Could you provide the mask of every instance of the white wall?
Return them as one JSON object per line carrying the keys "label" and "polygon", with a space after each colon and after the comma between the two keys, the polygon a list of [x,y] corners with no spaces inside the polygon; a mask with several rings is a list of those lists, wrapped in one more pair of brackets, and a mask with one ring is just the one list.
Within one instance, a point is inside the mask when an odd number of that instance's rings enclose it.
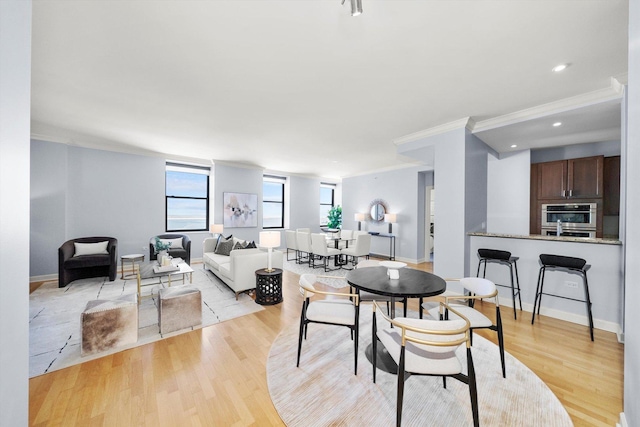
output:
{"label": "white wall", "polygon": [[488,184],[487,195],[487,222],[486,231],[490,233],[498,233],[520,235],[529,235],[530,197],[530,150],[524,150],[518,152],[502,155],[498,158],[490,153],[488,157],[488,163],[487,180]]}
{"label": "white wall", "polygon": [[[291,176],[289,180],[290,184],[290,207],[289,211],[290,215],[289,228],[293,230],[300,228],[310,228],[312,232],[320,232],[320,216],[319,212],[320,202],[320,179],[296,176]],[[335,204],[341,204],[337,200]]]}
{"label": "white wall", "polygon": [[29,231],[29,164],[31,41],[31,22],[32,6],[30,0],[0,0],[0,235],[3,241],[0,250],[0,349],[0,426],[24,426],[28,424],[28,359],[29,337],[28,325]]}
{"label": "white wall", "polygon": [[640,240],[640,223],[636,220],[640,214],[640,191],[636,190],[640,179],[640,120],[640,0],[630,0],[629,5],[629,34],[628,107],[626,127],[626,158],[622,158],[626,191],[626,210],[625,217],[630,219],[626,224],[626,231],[624,236],[626,269],[625,274],[625,357],[624,380],[624,415],[627,426],[640,426],[640,408],[637,404],[640,399],[640,312],[636,307],[640,298]]}
{"label": "white wall", "polygon": [[[486,231],[487,211],[487,159],[490,148],[474,135],[465,129],[465,157],[464,161],[465,167],[465,221],[464,225],[465,235],[465,265],[468,265],[469,257],[469,237],[465,233],[472,232],[479,232]],[[465,276],[470,275],[469,271],[465,269]]]}
{"label": "white wall", "polygon": [[[401,169],[351,177],[343,179],[343,228],[357,230],[357,223],[354,219],[355,213],[367,213],[371,202],[375,199],[382,199],[387,203],[390,213],[397,213],[398,223],[394,225],[393,231],[396,236],[396,259],[413,262],[417,262],[419,247],[424,247],[424,235],[420,236],[417,225],[424,221],[424,203],[420,207],[419,200],[419,174],[422,168],[414,167]],[[388,238],[372,237],[371,253],[388,256],[390,250]],[[368,231],[376,231],[382,233],[388,233],[388,222],[363,222],[363,227]]]}

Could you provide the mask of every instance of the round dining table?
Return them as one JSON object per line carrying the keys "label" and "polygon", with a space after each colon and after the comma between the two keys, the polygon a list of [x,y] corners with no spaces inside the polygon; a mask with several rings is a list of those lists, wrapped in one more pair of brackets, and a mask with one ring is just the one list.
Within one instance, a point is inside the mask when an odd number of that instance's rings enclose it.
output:
{"label": "round dining table", "polygon": [[[395,318],[395,300],[402,298],[421,298],[435,296],[444,292],[446,288],[446,281],[438,276],[428,272],[409,268],[399,268],[399,279],[391,279],[387,273],[387,267],[379,266],[355,269],[346,274],[346,279],[349,284],[357,289],[366,291],[376,294],[390,297],[390,317]],[[397,373],[397,366],[382,344],[377,346],[378,367],[386,372]],[[372,361],[372,344],[370,344],[365,351],[368,360]]]}

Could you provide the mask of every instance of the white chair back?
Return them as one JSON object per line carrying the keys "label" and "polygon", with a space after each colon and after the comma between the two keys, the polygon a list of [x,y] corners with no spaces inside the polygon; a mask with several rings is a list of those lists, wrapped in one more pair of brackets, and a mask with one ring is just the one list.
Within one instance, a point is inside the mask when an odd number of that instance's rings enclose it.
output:
{"label": "white chair back", "polygon": [[304,232],[297,232],[297,238],[298,250],[304,252],[308,253],[312,253],[311,246],[311,240],[310,233]]}
{"label": "white chair back", "polygon": [[340,234],[340,238],[343,240],[349,240],[353,238],[353,231],[351,230],[341,230]]}
{"label": "white chair back", "polygon": [[299,282],[300,288],[300,293],[305,297],[310,297],[314,295],[315,288],[313,285],[317,280],[316,275],[312,274],[304,274],[300,276]]}
{"label": "white chair back", "polygon": [[296,250],[298,249],[297,242],[297,238],[296,231],[292,230],[285,230],[285,235],[286,245],[288,249]]}
{"label": "white chair back", "polygon": [[482,278],[472,277],[459,279],[462,286],[473,294],[480,295],[489,295],[493,294],[496,290],[496,285],[489,280]]}
{"label": "white chair back", "polygon": [[364,235],[359,235],[356,240],[355,247],[355,256],[365,256],[369,254],[371,246],[371,236],[369,233]]}
{"label": "white chair back", "polygon": [[316,255],[325,256],[328,254],[327,247],[327,243],[326,236],[321,233],[312,233],[311,236],[311,252]]}

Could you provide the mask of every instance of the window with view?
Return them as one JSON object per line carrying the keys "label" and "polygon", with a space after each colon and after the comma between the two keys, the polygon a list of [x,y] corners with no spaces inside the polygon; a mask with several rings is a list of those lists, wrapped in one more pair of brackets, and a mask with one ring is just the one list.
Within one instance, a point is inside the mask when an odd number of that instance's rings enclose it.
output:
{"label": "window with view", "polygon": [[166,193],[165,207],[166,211],[166,232],[197,231],[207,231],[209,220],[209,174],[210,168],[206,167],[177,164],[167,162],[166,167],[166,179],[165,183]]}
{"label": "window with view", "polygon": [[335,197],[335,185],[327,184],[322,183],[320,189],[320,226],[326,226],[328,222],[328,214],[330,210],[334,207]]}
{"label": "window with view", "polygon": [[286,178],[277,176],[265,175],[263,178],[263,229],[278,228],[284,228],[285,196],[285,188]]}

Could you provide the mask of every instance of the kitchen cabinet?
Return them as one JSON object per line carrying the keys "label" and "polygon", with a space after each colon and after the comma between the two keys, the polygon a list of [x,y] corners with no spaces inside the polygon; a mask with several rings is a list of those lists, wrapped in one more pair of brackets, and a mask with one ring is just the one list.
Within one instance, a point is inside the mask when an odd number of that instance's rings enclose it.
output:
{"label": "kitchen cabinet", "polygon": [[620,205],[620,156],[611,156],[604,159],[603,177],[604,175],[603,212],[604,216],[615,216],[619,215]]}
{"label": "kitchen cabinet", "polygon": [[537,195],[537,200],[583,199],[603,198],[603,174],[604,156],[589,157],[541,163],[537,163],[537,180],[538,184]]}

